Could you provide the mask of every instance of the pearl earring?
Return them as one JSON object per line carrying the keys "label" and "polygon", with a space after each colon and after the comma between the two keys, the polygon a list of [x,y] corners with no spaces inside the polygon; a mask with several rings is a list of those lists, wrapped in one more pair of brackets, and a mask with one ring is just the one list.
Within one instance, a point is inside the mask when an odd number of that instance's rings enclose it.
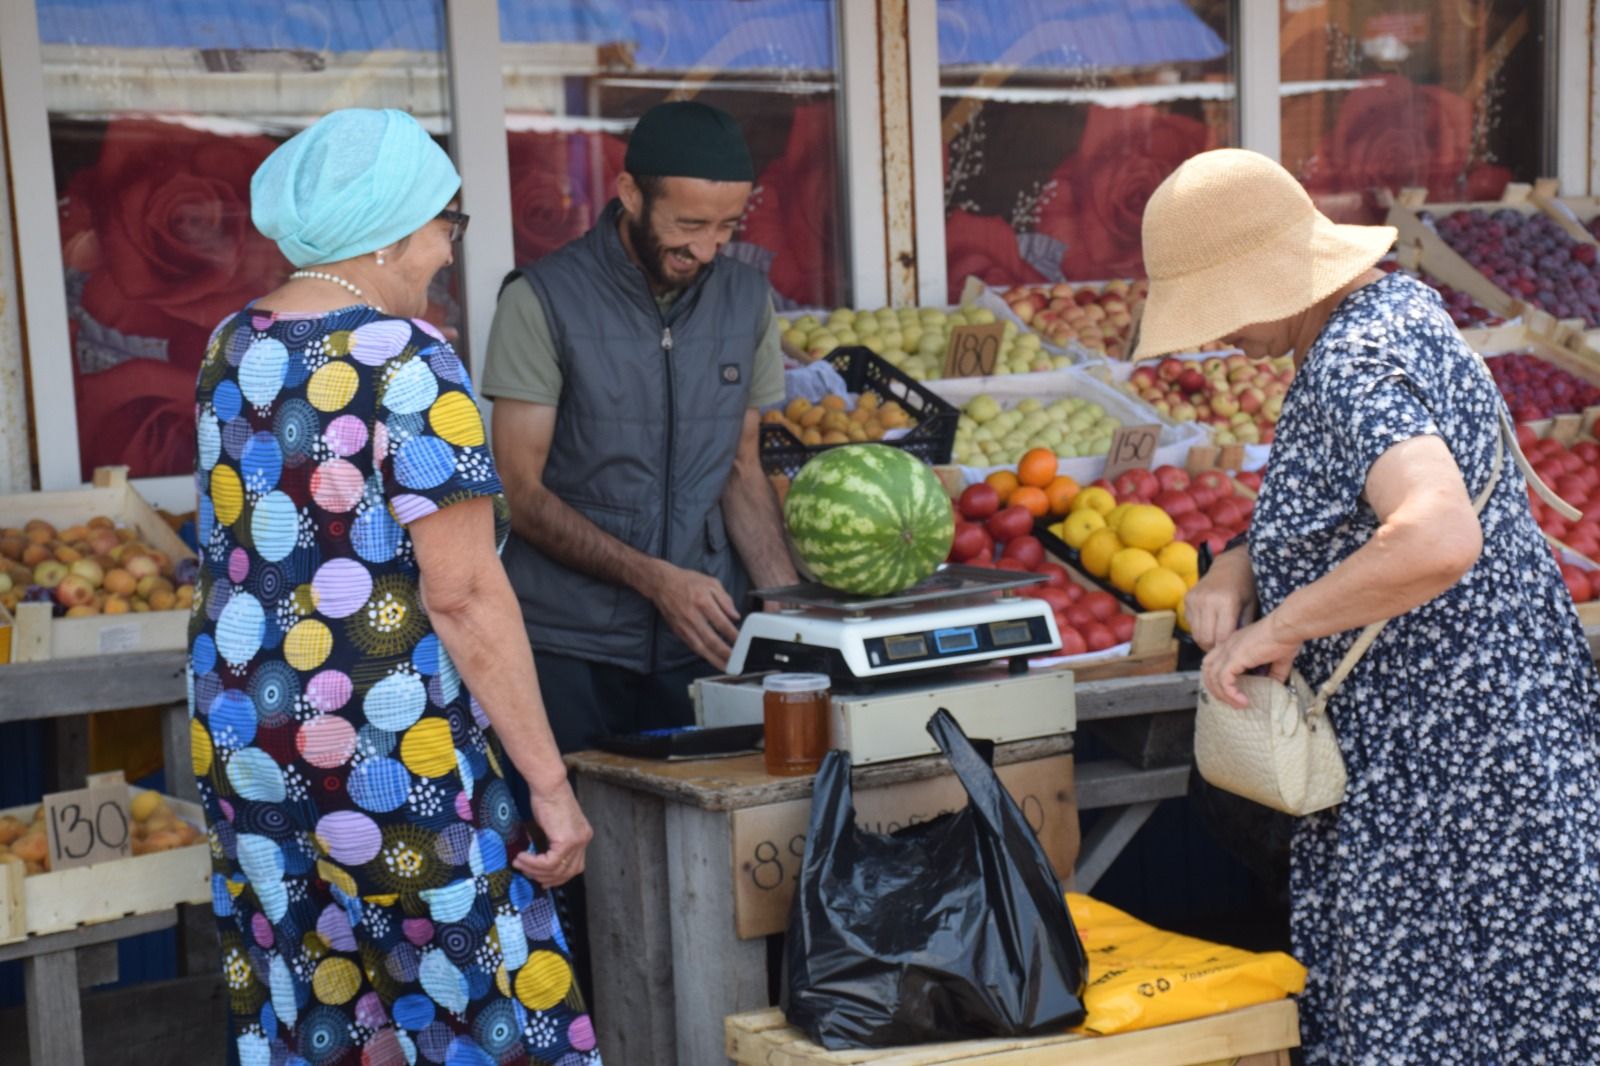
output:
{"label": "pearl earring", "polygon": [[383,266],[385,261],[383,253],[381,251],[377,253],[376,260],[378,266]]}

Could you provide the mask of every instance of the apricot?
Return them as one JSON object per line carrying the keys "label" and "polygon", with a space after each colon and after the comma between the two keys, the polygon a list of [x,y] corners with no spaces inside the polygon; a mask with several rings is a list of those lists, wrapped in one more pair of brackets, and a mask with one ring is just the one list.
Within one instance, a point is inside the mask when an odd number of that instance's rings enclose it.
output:
{"label": "apricot", "polygon": [[21,560],[23,553],[31,543],[25,535],[8,533],[0,537],[0,556],[13,560]]}
{"label": "apricot", "polygon": [[147,599],[157,590],[163,590],[169,592],[173,591],[173,586],[169,580],[158,575],[152,575],[144,577],[140,577],[136,585],[136,594]]}
{"label": "apricot", "polygon": [[31,542],[38,544],[46,544],[58,538],[55,528],[50,523],[39,520],[32,520],[25,524],[24,533]]}
{"label": "apricot", "polygon": [[62,541],[70,543],[86,539],[90,533],[85,525],[73,525],[59,532],[58,537]]}
{"label": "apricot", "polygon": [[126,570],[121,568],[114,568],[107,571],[104,575],[102,585],[108,592],[121,597],[129,597],[135,593],[137,585],[137,579]]}
{"label": "apricot", "polygon": [[88,542],[95,554],[109,554],[121,543],[113,530],[93,530],[88,537]]}
{"label": "apricot", "polygon": [[158,577],[160,573],[160,566],[153,557],[142,554],[135,555],[130,550],[125,550],[122,557],[119,561],[123,569],[127,570],[134,578],[139,579]]}
{"label": "apricot", "polygon": [[157,588],[151,591],[147,598],[151,610],[161,611],[174,609],[177,605],[176,596],[174,592],[168,589]]}
{"label": "apricot", "polygon": [[150,833],[144,842],[146,852],[162,852],[182,846],[182,841],[177,831],[173,830],[161,830]]}
{"label": "apricot", "polygon": [[166,553],[156,549],[151,549],[147,556],[156,563],[158,569],[158,573],[169,576],[173,573],[173,565],[171,559]]}
{"label": "apricot", "polygon": [[31,876],[48,872],[48,864],[44,863],[28,862],[25,865],[25,876]]}
{"label": "apricot", "polygon": [[90,529],[96,529],[115,530],[115,524],[112,519],[103,515],[97,515],[90,518],[85,524]]}
{"label": "apricot", "polygon": [[23,565],[33,568],[44,562],[54,559],[54,554],[48,546],[30,542],[21,555]]}
{"label": "apricot", "polygon": [[0,819],[0,844],[8,847],[27,832],[27,826],[19,819],[10,815],[2,815]]}
{"label": "apricot", "polygon": [[193,605],[194,595],[194,585],[186,584],[179,587],[176,591],[176,607],[186,609]]}
{"label": "apricot", "polygon": [[64,617],[69,618],[77,618],[94,617],[99,616],[101,611],[91,603],[75,605],[67,608]]}
{"label": "apricot", "polygon": [[119,615],[129,613],[132,609],[129,601],[120,596],[110,595],[106,599],[102,608],[102,612],[107,615]]}
{"label": "apricot", "polygon": [[42,829],[31,830],[15,841],[12,846],[12,853],[26,862],[46,863],[47,851],[47,842],[45,834]]}
{"label": "apricot", "polygon": [[65,564],[69,565],[79,561],[83,558],[83,553],[72,547],[65,545],[61,545],[54,549],[54,555],[57,560]]}

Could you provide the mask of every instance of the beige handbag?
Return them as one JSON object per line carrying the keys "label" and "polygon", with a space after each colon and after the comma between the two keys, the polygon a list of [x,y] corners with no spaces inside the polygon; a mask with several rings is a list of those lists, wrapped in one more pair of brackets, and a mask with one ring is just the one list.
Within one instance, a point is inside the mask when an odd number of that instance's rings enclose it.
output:
{"label": "beige handbag", "polygon": [[[1366,626],[1330,678],[1314,695],[1299,671],[1292,671],[1288,685],[1266,676],[1244,675],[1237,682],[1248,703],[1245,709],[1234,708],[1200,686],[1195,727],[1195,761],[1202,776],[1209,784],[1294,816],[1306,815],[1341,803],[1346,790],[1346,769],[1326,709],[1329,701],[1386,625],[1388,619]],[[1474,503],[1474,513],[1481,513],[1498,481],[1507,440],[1536,491],[1549,492],[1530,469],[1517,444],[1504,416],[1490,479]]]}

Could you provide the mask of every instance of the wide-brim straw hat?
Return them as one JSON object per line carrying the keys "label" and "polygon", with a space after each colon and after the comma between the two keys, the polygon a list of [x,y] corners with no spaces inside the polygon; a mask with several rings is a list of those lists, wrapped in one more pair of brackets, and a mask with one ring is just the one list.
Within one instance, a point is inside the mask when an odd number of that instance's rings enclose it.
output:
{"label": "wide-brim straw hat", "polygon": [[1321,213],[1297,180],[1274,160],[1248,150],[1220,149],[1199,154],[1180,165],[1153,193],[1143,215],[1142,242],[1149,287],[1141,318],[1135,360],[1200,348],[1248,325],[1281,320],[1313,306],[1372,268],[1396,241],[1394,227],[1336,224]]}

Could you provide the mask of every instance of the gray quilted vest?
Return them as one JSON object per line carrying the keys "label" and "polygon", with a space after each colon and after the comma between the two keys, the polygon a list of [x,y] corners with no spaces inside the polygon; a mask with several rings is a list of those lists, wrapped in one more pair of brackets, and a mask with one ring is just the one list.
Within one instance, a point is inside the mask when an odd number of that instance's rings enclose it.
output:
{"label": "gray quilted vest", "polygon": [[[738,605],[748,589],[748,578],[727,537],[719,501],[734,460],[750,395],[754,359],[769,293],[767,281],[753,269],[719,255],[664,313],[654,299],[643,270],[629,259],[618,232],[621,204],[614,200],[587,234],[509,277],[525,277],[541,301],[557,349],[563,384],[553,439],[543,477],[545,486],[602,530],[640,551],[718,578]],[[503,552],[505,566],[519,598],[535,649],[647,672],[681,666],[696,659],[642,595],[565,568],[513,533]]]}

